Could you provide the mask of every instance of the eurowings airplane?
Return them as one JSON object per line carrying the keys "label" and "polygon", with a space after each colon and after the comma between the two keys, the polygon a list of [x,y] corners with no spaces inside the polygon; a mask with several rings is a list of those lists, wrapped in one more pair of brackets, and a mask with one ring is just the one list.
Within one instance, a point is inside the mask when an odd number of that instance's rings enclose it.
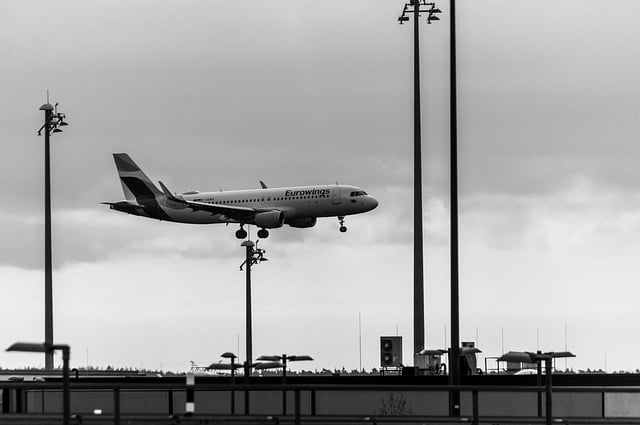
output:
{"label": "eurowings airplane", "polygon": [[345,185],[329,185],[294,187],[269,188],[261,181],[261,189],[208,192],[191,191],[180,194],[172,194],[161,181],[159,190],[146,175],[126,153],[115,153],[113,155],[126,200],[116,202],[105,202],[111,209],[135,215],[162,220],[192,224],[232,223],[239,224],[240,228],[235,234],[237,238],[244,239],[248,235],[243,226],[251,224],[261,228],[256,235],[260,238],[266,238],[269,234],[268,229],[280,228],[285,224],[297,228],[306,228],[315,226],[318,217],[337,217],[340,225],[339,230],[345,233],[347,229],[344,223],[345,216],[367,212],[375,208],[378,204],[377,200],[358,187]]}

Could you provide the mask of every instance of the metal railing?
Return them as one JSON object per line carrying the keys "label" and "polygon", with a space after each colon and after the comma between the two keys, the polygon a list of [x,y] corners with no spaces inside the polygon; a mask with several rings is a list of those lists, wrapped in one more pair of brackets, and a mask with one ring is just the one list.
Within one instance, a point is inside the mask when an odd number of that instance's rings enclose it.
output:
{"label": "metal railing", "polygon": [[[215,414],[199,414],[196,406],[196,414],[192,416],[183,415],[181,407],[175,405],[175,395],[186,392],[186,385],[174,383],[108,383],[75,381],[71,383],[72,404],[75,395],[85,392],[105,393],[103,400],[111,399],[110,412],[98,415],[85,412],[72,416],[72,423],[94,424],[123,424],[226,423],[290,423],[294,424],[373,423],[425,423],[434,424],[460,422],[475,424],[561,424],[640,424],[640,415],[632,417],[608,416],[605,410],[605,394],[635,394],[640,401],[640,387],[554,387],[553,392],[557,394],[597,394],[601,404],[601,413],[597,415],[573,415],[562,418],[553,416],[552,405],[546,405],[545,415],[509,415],[501,416],[482,414],[483,406],[481,395],[492,393],[521,393],[538,394],[549,390],[543,386],[511,386],[497,385],[485,386],[385,385],[291,384],[287,385],[241,384],[237,385],[196,383],[195,392],[245,393],[244,411],[238,414],[230,404],[228,412]],[[356,394],[371,392],[411,394],[439,393],[450,394],[454,390],[466,395],[463,407],[466,414],[459,417],[451,417],[445,412],[431,415],[404,413],[400,415],[382,413],[373,415],[328,413],[330,406],[322,406],[325,413],[318,414],[317,393],[330,394],[338,391]],[[53,409],[48,413],[44,411],[44,397],[40,412],[38,406],[27,406],[27,394],[55,395],[57,400],[61,394],[60,384],[53,382],[1,382],[0,387],[3,391],[0,423],[48,424],[60,418],[61,412]],[[270,391],[281,393],[285,396],[293,396],[292,411],[279,414],[256,414],[251,405],[251,394]],[[166,405],[157,412],[142,414],[122,412],[122,401],[133,393],[166,393]],[[274,402],[273,411],[277,409],[280,404]]]}

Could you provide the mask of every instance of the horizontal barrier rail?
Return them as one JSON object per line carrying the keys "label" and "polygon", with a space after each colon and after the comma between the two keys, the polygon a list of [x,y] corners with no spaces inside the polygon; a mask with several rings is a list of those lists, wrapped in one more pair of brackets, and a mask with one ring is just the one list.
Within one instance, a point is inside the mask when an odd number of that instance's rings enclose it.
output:
{"label": "horizontal barrier rail", "polygon": [[[80,380],[71,380],[70,390],[72,394],[78,392],[111,393],[110,397],[113,401],[113,413],[72,418],[71,423],[96,424],[147,424],[232,423],[236,424],[275,423],[309,424],[360,423],[421,423],[438,424],[467,422],[474,424],[586,424],[629,424],[640,425],[640,417],[605,417],[604,402],[605,394],[640,394],[640,387],[589,386],[553,387],[553,393],[566,394],[597,394],[602,397],[602,416],[554,418],[548,410],[546,416],[499,416],[479,415],[479,396],[486,393],[523,393],[542,394],[550,390],[546,386],[467,385],[453,386],[431,385],[311,384],[261,384],[257,383],[239,384],[196,383],[195,392],[244,392],[246,401],[244,414],[236,414],[231,406],[228,414],[200,414],[189,416],[173,414],[173,400],[167,408],[168,414],[123,414],[120,407],[123,395],[138,392],[165,393],[170,395],[167,399],[173,399],[173,392],[187,392],[187,383],[165,382],[84,382]],[[446,415],[420,415],[406,414],[401,416],[381,415],[338,415],[316,414],[315,396],[318,392],[380,392],[421,393],[438,392],[450,395],[454,391],[470,395],[472,414],[460,417],[450,417]],[[0,425],[12,423],[34,425],[54,423],[51,418],[59,420],[60,414],[39,414],[19,410],[13,412],[7,404],[16,403],[4,394],[40,391],[48,393],[58,393],[62,391],[60,382],[0,382],[3,395],[2,415],[0,415]],[[280,415],[256,415],[250,413],[249,394],[270,391],[293,395],[293,413],[284,412]],[[301,394],[311,395],[307,399],[308,411],[302,412]]]}

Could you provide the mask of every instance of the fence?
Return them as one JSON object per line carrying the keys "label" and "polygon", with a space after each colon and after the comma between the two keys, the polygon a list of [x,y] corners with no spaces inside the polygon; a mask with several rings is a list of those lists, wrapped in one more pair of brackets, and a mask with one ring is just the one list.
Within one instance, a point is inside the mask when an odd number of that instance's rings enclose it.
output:
{"label": "fence", "polygon": [[[166,383],[84,382],[80,380],[71,383],[71,423],[97,424],[194,423],[282,423],[305,424],[358,423],[421,423],[442,424],[462,421],[474,424],[549,424],[553,423],[582,424],[640,424],[640,387],[554,387],[552,397],[537,397],[547,389],[542,386],[468,385],[455,387],[436,385],[303,385],[225,384],[195,383],[195,414],[190,417],[185,410],[187,384]],[[53,382],[2,382],[2,409],[0,424],[10,423],[39,424],[49,423],[63,413],[61,384]],[[450,417],[448,407],[451,391],[460,391],[461,417]]]}

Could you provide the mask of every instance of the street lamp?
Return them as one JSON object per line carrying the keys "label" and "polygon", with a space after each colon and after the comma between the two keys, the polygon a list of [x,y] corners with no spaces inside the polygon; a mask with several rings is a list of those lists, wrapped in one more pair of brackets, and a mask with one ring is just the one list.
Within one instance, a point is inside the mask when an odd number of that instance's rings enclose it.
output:
{"label": "street lamp", "polygon": [[[279,356],[278,355],[268,356],[261,356],[256,360],[260,361],[275,362],[271,365],[274,367],[283,367],[283,385],[286,384],[286,370],[287,361],[311,361],[315,359],[307,355],[289,355],[283,354]],[[260,363],[256,364],[260,366]]]}
{"label": "street lamp", "polygon": [[[39,109],[45,112],[45,121],[42,127],[38,131],[38,136],[42,135],[44,129],[45,141],[45,270],[45,344],[53,345],[53,326],[52,275],[52,254],[51,231],[51,201],[50,178],[50,135],[53,133],[59,133],[63,131],[59,128],[68,125],[65,114],[57,111],[58,102],[55,107],[48,103],[42,105]],[[53,370],[53,351],[45,351],[45,370]]]}
{"label": "street lamp", "polygon": [[63,355],[63,425],[69,425],[70,419],[70,404],[69,371],[70,349],[69,345],[63,344],[33,343],[18,342],[11,345],[6,351],[27,352],[33,352],[49,354],[53,357],[53,352],[56,350],[61,350]]}
{"label": "street lamp", "polygon": [[[307,355],[289,355],[283,354],[280,356],[276,355],[270,356],[261,356],[256,360],[267,362],[265,363],[257,363],[255,366],[256,369],[282,368],[283,372],[282,377],[282,382],[283,386],[286,385],[286,381],[287,361],[311,361],[314,359]],[[286,390],[283,389],[283,395],[282,399],[283,409],[282,414],[286,415],[287,408],[286,395]]]}
{"label": "street lamp", "polygon": [[[418,353],[425,348],[424,285],[422,202],[421,128],[420,91],[419,19],[420,13],[427,13],[427,24],[439,19],[437,14],[442,12],[435,7],[435,3],[428,3],[424,0],[412,0],[404,5],[402,14],[398,19],[400,24],[410,20],[410,12],[413,11],[414,25],[414,238],[413,242],[414,252],[414,344],[413,354]],[[417,360],[414,355],[414,365]]]}
{"label": "street lamp", "polygon": [[252,352],[252,321],[251,298],[251,266],[264,261],[268,261],[268,259],[264,257],[266,250],[257,247],[257,241],[255,244],[250,240],[246,240],[241,243],[241,246],[246,248],[246,256],[245,260],[240,266],[240,271],[242,271],[244,266],[246,266],[246,350],[245,373],[246,380],[249,377],[251,372]]}
{"label": "street lamp", "polygon": [[[235,359],[238,357],[233,353],[229,352],[225,352],[219,357],[230,359],[230,363],[214,363],[210,365],[205,369],[210,370],[230,370],[231,376],[231,383],[232,387],[235,384],[235,373],[236,369],[242,368],[243,365],[235,363]],[[232,388],[231,393],[231,415],[235,414],[235,393],[234,389]]]}
{"label": "street lamp", "polygon": [[[510,351],[498,358],[498,361],[516,362],[523,363],[537,363],[537,386],[541,386],[541,363],[545,363],[545,386],[546,422],[547,425],[551,425],[553,421],[552,416],[552,361],[556,358],[561,358],[576,357],[573,353],[567,351],[561,352],[522,352]],[[538,415],[541,416],[541,396],[538,391]]]}

